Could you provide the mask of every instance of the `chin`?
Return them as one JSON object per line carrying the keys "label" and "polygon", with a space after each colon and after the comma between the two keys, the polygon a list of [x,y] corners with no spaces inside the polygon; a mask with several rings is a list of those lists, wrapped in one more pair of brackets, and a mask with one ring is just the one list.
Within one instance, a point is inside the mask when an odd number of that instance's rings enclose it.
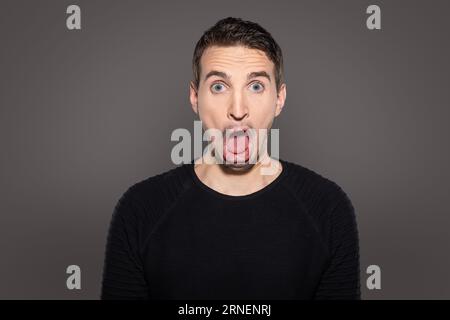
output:
{"label": "chin", "polygon": [[225,161],[222,165],[222,167],[226,170],[228,170],[234,172],[243,172],[248,171],[255,165],[253,164],[248,162],[240,163],[227,163]]}

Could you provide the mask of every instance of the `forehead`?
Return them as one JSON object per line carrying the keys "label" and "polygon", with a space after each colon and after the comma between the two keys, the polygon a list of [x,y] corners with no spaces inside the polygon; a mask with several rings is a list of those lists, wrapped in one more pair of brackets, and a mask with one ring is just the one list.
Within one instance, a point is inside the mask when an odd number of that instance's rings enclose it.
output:
{"label": "forehead", "polygon": [[226,71],[234,68],[246,71],[257,71],[264,70],[268,72],[272,71],[274,66],[273,62],[268,58],[265,52],[257,49],[248,48],[243,46],[231,46],[227,47],[217,46],[211,46],[205,50],[201,58],[201,69],[203,74],[205,74],[212,70]]}

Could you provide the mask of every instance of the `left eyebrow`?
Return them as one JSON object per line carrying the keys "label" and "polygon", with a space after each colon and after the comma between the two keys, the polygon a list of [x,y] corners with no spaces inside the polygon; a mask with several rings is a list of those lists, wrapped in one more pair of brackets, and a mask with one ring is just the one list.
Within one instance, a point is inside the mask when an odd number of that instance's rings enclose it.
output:
{"label": "left eyebrow", "polygon": [[263,71],[259,71],[257,72],[252,72],[248,74],[247,79],[248,80],[249,80],[256,77],[261,77],[259,76],[266,77],[271,83],[271,78],[269,74],[267,72]]}

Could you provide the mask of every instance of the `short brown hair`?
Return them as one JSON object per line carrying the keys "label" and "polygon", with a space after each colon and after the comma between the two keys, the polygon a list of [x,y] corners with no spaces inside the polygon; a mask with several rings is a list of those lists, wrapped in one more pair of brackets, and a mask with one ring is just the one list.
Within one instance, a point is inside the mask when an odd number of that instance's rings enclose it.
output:
{"label": "short brown hair", "polygon": [[250,21],[246,21],[239,18],[227,17],[219,21],[205,32],[197,43],[194,51],[192,63],[194,77],[193,81],[196,89],[198,89],[200,82],[200,60],[203,53],[206,48],[213,45],[222,46],[242,45],[248,48],[254,49],[258,49],[266,53],[267,57],[274,63],[274,69],[276,86],[278,92],[284,80],[284,75],[283,58],[281,49],[269,32],[268,32],[258,24]]}

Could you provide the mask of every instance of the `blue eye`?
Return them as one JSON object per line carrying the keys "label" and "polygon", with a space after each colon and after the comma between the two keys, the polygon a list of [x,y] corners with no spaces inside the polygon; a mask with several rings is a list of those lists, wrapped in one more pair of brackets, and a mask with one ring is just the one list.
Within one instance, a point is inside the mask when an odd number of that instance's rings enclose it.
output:
{"label": "blue eye", "polygon": [[251,84],[252,89],[256,89],[253,91],[260,92],[265,89],[264,88],[263,84],[262,84],[259,82],[253,82],[255,83]]}
{"label": "blue eye", "polygon": [[213,92],[221,92],[220,88],[221,89],[223,86],[224,88],[224,85],[220,83],[216,83],[212,85],[211,88],[213,88]]}

